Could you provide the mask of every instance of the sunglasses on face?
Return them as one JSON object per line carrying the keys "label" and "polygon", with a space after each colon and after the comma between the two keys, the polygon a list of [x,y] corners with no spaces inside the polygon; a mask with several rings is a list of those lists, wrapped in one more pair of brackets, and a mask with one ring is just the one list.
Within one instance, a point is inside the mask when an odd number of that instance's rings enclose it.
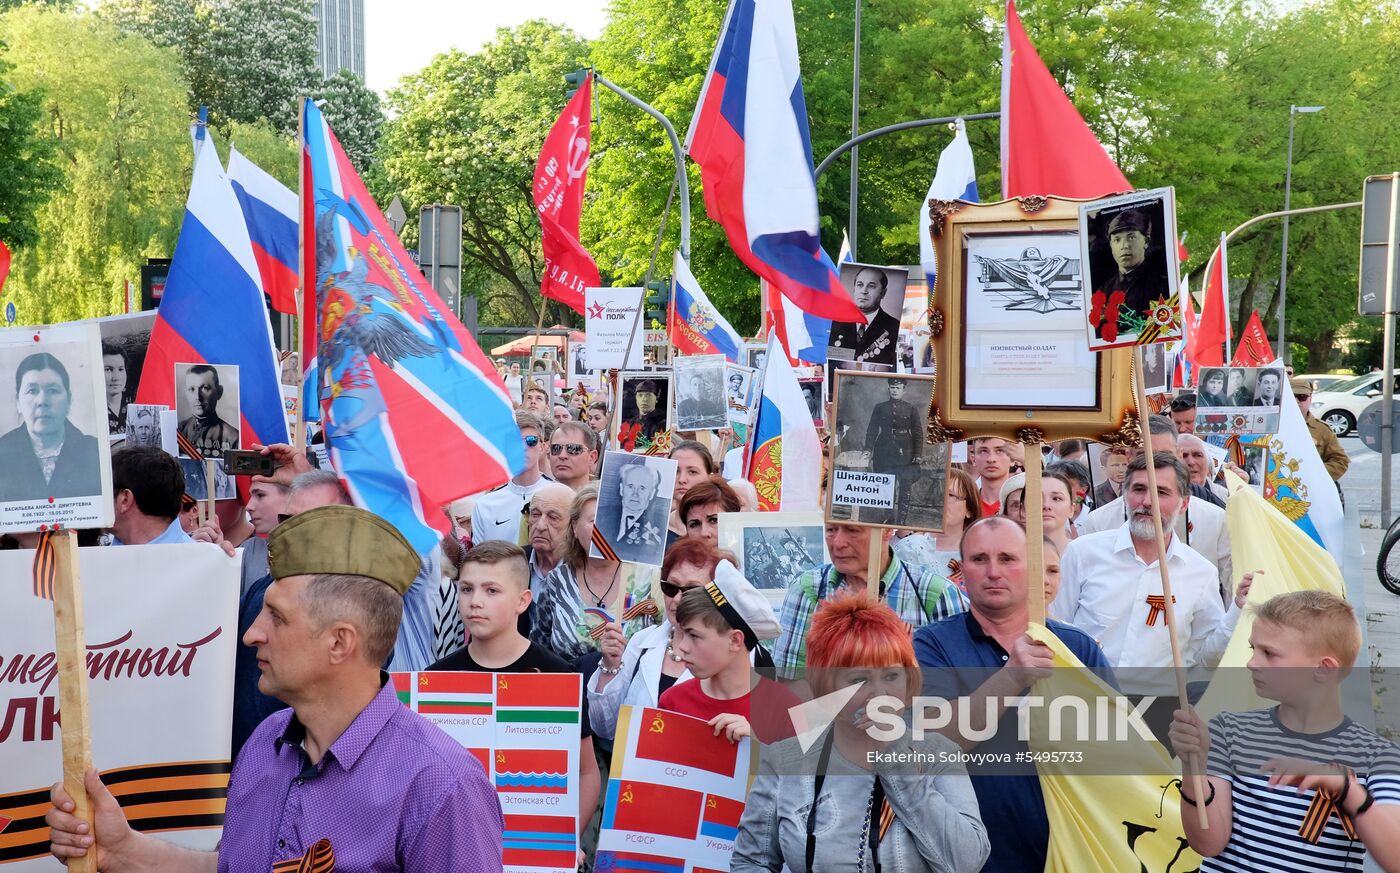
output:
{"label": "sunglasses on face", "polygon": [[1169,407],[1172,412],[1182,412],[1196,408],[1197,404],[1195,398],[1175,398],[1170,402]]}
{"label": "sunglasses on face", "polygon": [[1309,400],[1311,395],[1303,394],[1294,394],[1296,402],[1304,402]]}
{"label": "sunglasses on face", "polygon": [[566,451],[570,457],[581,455],[585,450],[584,446],[580,444],[551,444],[550,449],[550,455],[556,457],[560,456]]}
{"label": "sunglasses on face", "polygon": [[532,435],[526,435],[523,439],[526,446],[530,448],[536,447],[541,441],[540,437]]}
{"label": "sunglasses on face", "polygon": [[685,591],[697,586],[683,586],[662,580],[659,584],[661,590],[665,598],[673,598]]}

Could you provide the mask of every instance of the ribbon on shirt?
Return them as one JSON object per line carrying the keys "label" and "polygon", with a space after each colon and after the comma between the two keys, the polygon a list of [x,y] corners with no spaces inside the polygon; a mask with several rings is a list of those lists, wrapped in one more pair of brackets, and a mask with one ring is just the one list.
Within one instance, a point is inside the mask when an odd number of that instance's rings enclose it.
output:
{"label": "ribbon on shirt", "polygon": [[272,867],[272,873],[332,873],[335,869],[335,860],[333,848],[328,838],[322,838],[310,847],[302,857],[274,863]]}
{"label": "ribbon on shirt", "polygon": [[[1149,607],[1149,612],[1146,619],[1146,626],[1155,626],[1157,619],[1164,615],[1165,607],[1165,595],[1148,595],[1145,600]],[[1177,602],[1175,596],[1173,596],[1173,605]]]}
{"label": "ribbon on shirt", "polygon": [[1299,836],[1311,844],[1317,844],[1328,821],[1332,815],[1336,814],[1348,839],[1355,841],[1358,837],[1354,824],[1349,816],[1339,807],[1333,794],[1324,790],[1317,790],[1303,821],[1298,830]]}

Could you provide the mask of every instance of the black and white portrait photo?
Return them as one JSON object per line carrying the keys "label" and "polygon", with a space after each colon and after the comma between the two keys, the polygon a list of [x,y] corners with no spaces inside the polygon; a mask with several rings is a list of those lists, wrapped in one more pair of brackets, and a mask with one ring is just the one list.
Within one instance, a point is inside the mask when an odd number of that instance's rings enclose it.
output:
{"label": "black and white portrait photo", "polygon": [[138,387],[155,317],[154,312],[142,312],[97,319],[101,337],[105,396],[108,410],[108,434],[118,436],[124,434],[126,422],[125,409],[134,398]]}
{"label": "black and white portrait photo", "polygon": [[755,371],[745,366],[725,362],[725,399],[731,425],[737,423],[747,426],[752,418],[752,411],[760,399],[757,393],[759,379]]}
{"label": "black and white portrait photo", "polygon": [[[204,462],[186,458],[178,458],[184,474],[186,493],[195,500],[202,501],[208,498],[207,476]],[[233,499],[237,497],[236,480],[228,475],[225,469],[223,459],[214,460],[215,500]]]}
{"label": "black and white portrait photo", "polygon": [[1080,205],[1080,233],[1083,260],[1087,267],[1083,275],[1082,289],[1088,321],[1089,346],[1095,351],[1137,344],[1180,340],[1182,333],[1179,307],[1175,303],[1179,271],[1173,188],[1159,188]]}
{"label": "black and white portrait photo", "polygon": [[76,323],[49,328],[29,328],[0,331],[0,388],[9,396],[0,406],[0,531],[35,531],[45,524],[59,523],[66,527],[101,527],[111,524],[112,508],[108,434],[100,334],[94,323]]}
{"label": "black and white portrait photo", "polygon": [[1272,434],[1278,431],[1282,400],[1286,387],[1283,370],[1275,368],[1210,367],[1200,369],[1197,388],[1197,408],[1195,432],[1205,434]]}
{"label": "black and white portrait photo", "polygon": [[167,407],[154,404],[129,404],[126,409],[125,444],[129,446],[146,446],[161,447],[161,414]]}
{"label": "black and white portrait photo", "polygon": [[1149,396],[1168,393],[1169,387],[1169,374],[1167,348],[1165,343],[1156,343],[1143,346],[1141,362],[1135,358],[1134,365],[1138,367],[1145,394]]}
{"label": "black and white portrait photo", "polygon": [[646,456],[610,451],[605,453],[600,479],[591,556],[653,566],[661,566],[667,538],[667,528],[678,463],[662,456]]}
{"label": "black and white portrait photo", "polygon": [[767,344],[759,342],[746,342],[743,346],[742,352],[745,365],[762,373],[766,370]]}
{"label": "black and white portrait photo", "polygon": [[927,426],[934,382],[934,376],[878,374],[842,370],[836,376],[831,478],[828,494],[828,518],[835,521],[930,531],[941,529],[948,464],[947,444],[935,447],[927,442]]}
{"label": "black and white portrait photo", "polygon": [[890,365],[868,362],[859,362],[852,360],[829,357],[825,369],[825,402],[831,402],[833,398],[835,373],[842,370],[866,372],[893,373],[894,367]]}
{"label": "black and white portrait photo", "polygon": [[815,425],[820,428],[824,423],[823,379],[799,379],[799,387]]}
{"label": "black and white portrait photo", "polygon": [[554,374],[561,372],[561,368],[558,358],[558,349],[552,346],[536,345],[531,350],[531,361],[530,365],[531,375],[538,379],[552,378]]}
{"label": "black and white portrait photo", "polygon": [[671,374],[646,371],[630,371],[619,374],[620,395],[618,403],[616,441],[625,451],[642,451],[660,435],[670,430]]}
{"label": "black and white portrait photo", "polygon": [[754,586],[767,594],[773,602],[780,603],[787,585],[801,573],[828,562],[822,517],[819,512],[767,512],[721,513],[718,518],[718,546],[736,555],[739,559],[737,566]]}
{"label": "black and white portrait photo", "polygon": [[726,362],[722,354],[678,356],[673,362],[675,385],[675,427],[679,430],[713,430],[728,427],[727,390],[725,386]]}
{"label": "black and white portrait photo", "polygon": [[864,323],[833,322],[829,339],[829,347],[851,351],[855,361],[884,364],[893,369],[897,362],[900,323],[909,271],[904,268],[852,263],[843,263],[840,270],[841,282],[868,321]]}
{"label": "black and white portrait photo", "polygon": [[237,366],[177,363],[175,367],[176,407],[179,434],[185,437],[204,458],[220,458],[227,449],[240,449],[239,375]]}

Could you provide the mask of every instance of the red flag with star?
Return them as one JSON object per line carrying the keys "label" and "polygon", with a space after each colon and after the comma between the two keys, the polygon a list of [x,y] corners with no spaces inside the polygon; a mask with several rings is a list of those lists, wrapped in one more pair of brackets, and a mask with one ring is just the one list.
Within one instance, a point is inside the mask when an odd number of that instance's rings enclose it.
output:
{"label": "red flag with star", "polygon": [[1239,337],[1230,363],[1231,367],[1263,367],[1274,361],[1274,354],[1257,310],[1254,310]]}
{"label": "red flag with star", "polygon": [[594,260],[580,242],[580,222],[590,148],[591,92],[592,78],[589,74],[552,128],[543,145],[535,170],[532,195],[541,224],[544,265],[541,283],[541,296],[562,302],[582,315],[584,311],[584,288],[600,286],[599,272]]}

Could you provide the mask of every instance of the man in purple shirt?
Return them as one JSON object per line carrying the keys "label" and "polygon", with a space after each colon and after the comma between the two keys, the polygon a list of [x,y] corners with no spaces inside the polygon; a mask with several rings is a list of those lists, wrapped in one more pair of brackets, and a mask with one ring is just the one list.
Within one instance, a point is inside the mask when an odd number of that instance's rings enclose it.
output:
{"label": "man in purple shirt", "polygon": [[[327,506],[303,512],[277,527],[269,538],[269,564],[276,580],[267,590],[262,611],[244,638],[257,652],[261,691],[291,704],[260,724],[238,756],[229,784],[224,832],[217,853],[192,851],[134,831],[94,769],[87,773],[86,786],[93,808],[100,871],[190,871],[194,873],[262,873],[310,859],[307,869],[390,871],[450,870],[483,873],[501,872],[503,820],[496,794],[477,760],[436,727],[401,705],[379,669],[393,647],[400,625],[403,594],[419,571],[419,557],[401,534],[375,515],[349,506]],[[86,825],[72,815],[73,802],[60,783],[52,789],[51,852],[60,860],[83,855],[95,842]]]}

